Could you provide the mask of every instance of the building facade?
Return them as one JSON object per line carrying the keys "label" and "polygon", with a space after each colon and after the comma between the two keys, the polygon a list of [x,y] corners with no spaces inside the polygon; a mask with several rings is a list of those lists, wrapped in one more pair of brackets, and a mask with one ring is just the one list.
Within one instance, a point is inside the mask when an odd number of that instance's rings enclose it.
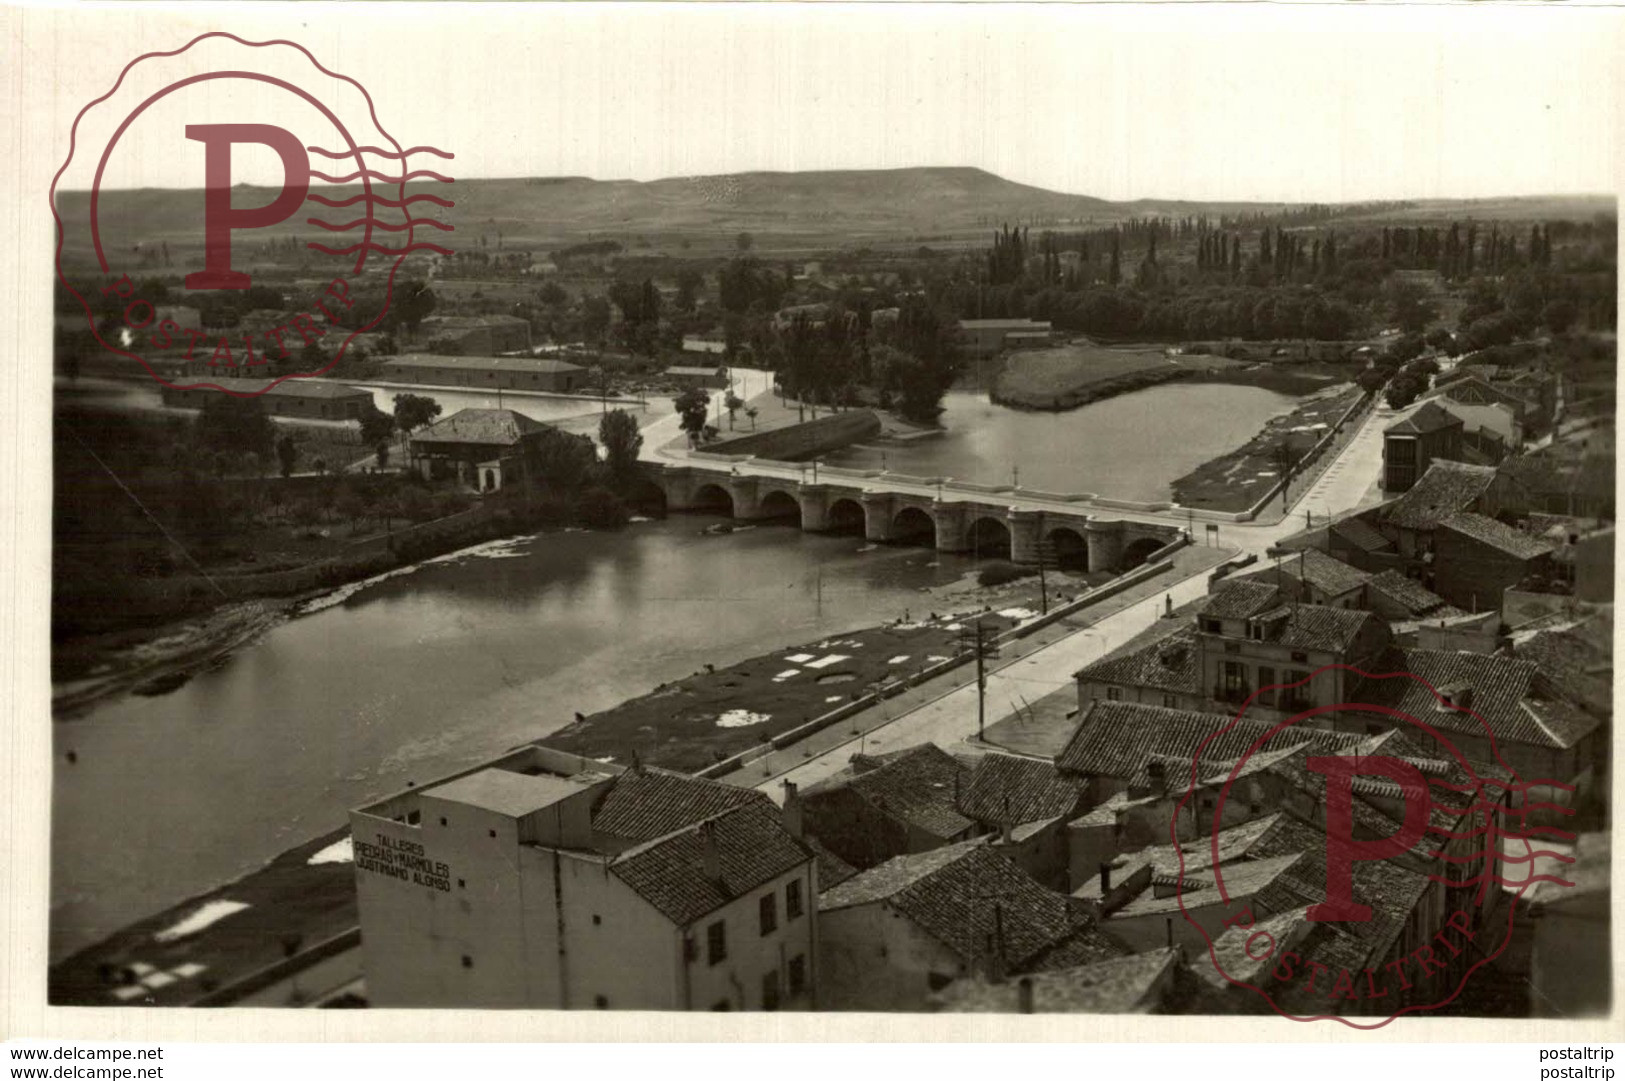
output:
{"label": "building facade", "polygon": [[373,395],[369,391],[339,384],[309,380],[289,379],[268,388],[263,380],[221,377],[206,375],[208,382],[219,389],[208,387],[183,388],[165,385],[160,391],[164,405],[177,408],[200,409],[224,391],[250,396],[268,416],[314,420],[342,421],[359,419],[373,403]]}
{"label": "building facade", "polygon": [[399,357],[387,358],[382,362],[381,378],[391,382],[419,385],[456,387],[474,390],[518,390],[558,393],[573,393],[585,387],[586,369],[564,361],[530,357],[454,356],[413,354]]}

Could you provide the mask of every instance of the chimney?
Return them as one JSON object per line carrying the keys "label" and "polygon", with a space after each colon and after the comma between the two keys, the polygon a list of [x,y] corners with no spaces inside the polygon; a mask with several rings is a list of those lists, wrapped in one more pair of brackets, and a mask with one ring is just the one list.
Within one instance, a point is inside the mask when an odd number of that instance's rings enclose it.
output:
{"label": "chimney", "polygon": [[1005,795],[1003,799],[1003,812],[1000,831],[1002,844],[1007,845],[1012,844],[1012,830],[1009,795]]}
{"label": "chimney", "polygon": [[1111,864],[1105,861],[1099,862],[1099,874],[1101,894],[1103,898],[1110,892],[1111,886]]}
{"label": "chimney", "polygon": [[790,834],[798,839],[804,839],[803,808],[799,797],[798,786],[794,781],[784,780],[783,785],[785,795],[782,816],[784,826]]}
{"label": "chimney", "polygon": [[1034,988],[1032,978],[1023,976],[1019,981],[1017,986],[1018,992],[1018,1009],[1021,1014],[1034,1014]]}
{"label": "chimney", "polygon": [[702,845],[703,871],[706,878],[713,881],[721,880],[720,856],[716,842],[714,821],[706,820],[700,824],[700,837]]}

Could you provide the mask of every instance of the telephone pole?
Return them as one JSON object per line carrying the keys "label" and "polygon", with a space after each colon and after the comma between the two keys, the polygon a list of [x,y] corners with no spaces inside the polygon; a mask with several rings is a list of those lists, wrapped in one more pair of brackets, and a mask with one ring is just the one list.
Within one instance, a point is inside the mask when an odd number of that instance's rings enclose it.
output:
{"label": "telephone pole", "polygon": [[976,666],[977,708],[977,738],[981,741],[985,727],[986,657],[997,654],[997,646],[990,641],[988,631],[983,621],[979,618],[961,631],[961,646],[973,650]]}
{"label": "telephone pole", "polygon": [[1046,571],[1051,568],[1058,567],[1058,558],[1053,541],[1045,539],[1038,542],[1036,546],[1041,594],[1041,614],[1047,614],[1047,580]]}

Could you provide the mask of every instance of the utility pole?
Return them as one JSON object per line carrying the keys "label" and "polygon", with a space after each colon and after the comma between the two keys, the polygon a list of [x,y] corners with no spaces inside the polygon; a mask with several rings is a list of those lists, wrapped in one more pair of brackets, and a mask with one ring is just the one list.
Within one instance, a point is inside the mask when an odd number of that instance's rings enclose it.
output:
{"label": "utility pole", "polygon": [[1058,566],[1057,556],[1053,542],[1047,538],[1038,542],[1036,549],[1037,554],[1041,596],[1041,614],[1047,615],[1047,569]]}
{"label": "utility pole", "polygon": [[961,633],[962,648],[968,648],[974,651],[976,666],[978,741],[982,739],[985,726],[986,656],[995,655],[998,647],[988,641],[987,628],[981,619],[977,618],[974,623],[964,629]]}

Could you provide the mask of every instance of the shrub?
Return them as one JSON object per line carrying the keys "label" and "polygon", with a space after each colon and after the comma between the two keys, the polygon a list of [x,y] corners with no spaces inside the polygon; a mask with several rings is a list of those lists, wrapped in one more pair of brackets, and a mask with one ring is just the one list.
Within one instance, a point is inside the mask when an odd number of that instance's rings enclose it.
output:
{"label": "shrub", "polygon": [[594,529],[608,529],[622,527],[629,519],[629,514],[625,505],[615,494],[602,487],[593,487],[585,490],[578,498],[576,508],[577,515],[582,524]]}
{"label": "shrub", "polygon": [[978,583],[984,587],[997,586],[1036,574],[1036,569],[1018,566],[1007,561],[998,560],[987,563],[978,571]]}

